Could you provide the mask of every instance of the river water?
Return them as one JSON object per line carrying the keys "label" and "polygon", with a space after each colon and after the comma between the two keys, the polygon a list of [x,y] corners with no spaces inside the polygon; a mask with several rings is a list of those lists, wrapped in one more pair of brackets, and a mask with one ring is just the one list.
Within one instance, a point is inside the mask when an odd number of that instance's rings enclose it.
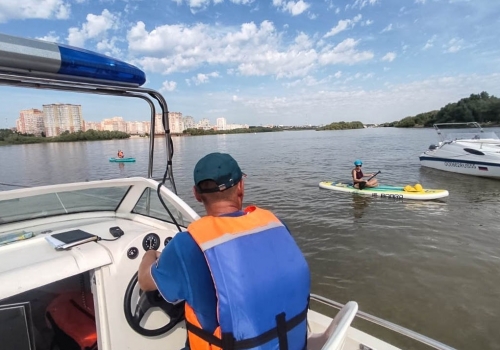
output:
{"label": "river water", "polygon": [[[433,129],[411,129],[378,128],[372,129],[337,131],[304,131],[174,138],[174,175],[179,196],[202,215],[202,208],[194,199],[191,192],[193,167],[199,158],[212,151],[229,152],[237,159],[247,176],[245,183],[245,204],[256,204],[272,210],[288,225],[307,258],[312,271],[312,292],[343,303],[352,300],[357,301],[361,310],[401,325],[460,349],[489,349],[500,348],[499,318],[500,314],[500,231],[498,223],[500,211],[500,182],[439,171],[420,167],[418,155],[437,140]],[[149,140],[145,139],[6,146],[0,147],[0,190],[13,189],[7,183],[28,186],[133,176],[146,176]],[[318,182],[328,180],[349,180],[353,159],[362,158],[364,172],[382,171],[377,177],[382,184],[403,185],[420,183],[425,188],[445,188],[451,195],[443,201],[422,202],[361,197],[319,189]],[[164,137],[156,142],[155,177],[162,177],[164,164]],[[137,163],[120,164],[107,162],[120,149],[125,150],[125,156],[136,156]]]}

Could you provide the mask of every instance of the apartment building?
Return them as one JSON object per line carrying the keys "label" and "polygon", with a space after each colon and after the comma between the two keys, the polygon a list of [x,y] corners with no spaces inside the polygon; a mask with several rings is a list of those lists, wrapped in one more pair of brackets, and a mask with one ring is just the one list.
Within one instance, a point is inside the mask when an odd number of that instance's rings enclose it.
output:
{"label": "apartment building", "polygon": [[16,125],[17,131],[21,133],[32,134],[36,136],[41,136],[44,131],[44,126],[43,111],[36,109],[29,109],[25,110],[21,110],[19,119],[16,120]]}
{"label": "apartment building", "polygon": [[111,117],[113,118],[108,118],[103,120],[101,124],[102,126],[102,130],[105,131],[114,131],[127,132],[127,127],[126,123],[123,119],[122,117]]}
{"label": "apartment building", "polygon": [[150,122],[142,122],[136,121],[134,122],[128,122],[126,123],[126,127],[127,131],[126,132],[132,135],[143,135],[147,133],[149,134],[150,132]]}
{"label": "apartment building", "polygon": [[[178,134],[182,133],[185,129],[182,113],[178,112],[169,112],[169,128],[171,133],[178,133]],[[162,114],[158,112],[155,116],[155,134],[165,134],[165,132],[162,120]]]}
{"label": "apartment building", "polygon": [[209,120],[207,118],[203,118],[198,122],[196,127],[199,129],[207,130],[212,129],[212,127]]}
{"label": "apartment building", "polygon": [[196,122],[195,122],[193,117],[191,116],[185,116],[187,117],[183,117],[184,130],[192,128],[196,128]]}
{"label": "apartment building", "polygon": [[46,136],[49,137],[57,136],[66,131],[71,133],[81,131],[85,131],[81,105],[63,104],[50,104],[48,105],[43,105],[43,120]]}
{"label": "apartment building", "polygon": [[92,122],[86,121],[85,124],[85,130],[91,130],[102,131],[102,127],[101,122]]}
{"label": "apartment building", "polygon": [[216,124],[217,130],[226,130],[227,124],[226,118],[221,117],[216,119]]}

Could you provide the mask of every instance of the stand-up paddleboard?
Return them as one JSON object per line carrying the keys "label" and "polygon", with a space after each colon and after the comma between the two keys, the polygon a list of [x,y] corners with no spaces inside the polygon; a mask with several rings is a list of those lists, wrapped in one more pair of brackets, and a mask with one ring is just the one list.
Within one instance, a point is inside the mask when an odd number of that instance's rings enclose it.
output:
{"label": "stand-up paddleboard", "polygon": [[447,190],[439,189],[422,189],[421,191],[417,191],[412,188],[408,192],[408,188],[384,185],[373,188],[365,188],[361,190],[353,187],[352,184],[337,182],[331,182],[326,181],[318,183],[321,188],[337,191],[353,193],[365,196],[385,198],[400,199],[423,200],[431,200],[446,197],[450,194]]}
{"label": "stand-up paddleboard", "polygon": [[135,162],[136,160],[135,158],[129,157],[127,158],[110,158],[109,161],[112,162]]}

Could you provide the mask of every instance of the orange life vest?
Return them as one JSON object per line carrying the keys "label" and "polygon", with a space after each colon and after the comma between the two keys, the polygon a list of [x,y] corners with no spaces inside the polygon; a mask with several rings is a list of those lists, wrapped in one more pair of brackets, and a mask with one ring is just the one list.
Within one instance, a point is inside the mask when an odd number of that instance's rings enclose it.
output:
{"label": "orange life vest", "polygon": [[76,343],[79,348],[83,350],[90,350],[97,349],[97,336],[95,318],[94,306],[92,294],[88,292],[82,295],[82,292],[62,293],[52,301],[47,308],[46,313],[46,317],[54,331],[56,342],[62,350],[63,348],[71,346],[67,343],[72,341],[73,349]]}

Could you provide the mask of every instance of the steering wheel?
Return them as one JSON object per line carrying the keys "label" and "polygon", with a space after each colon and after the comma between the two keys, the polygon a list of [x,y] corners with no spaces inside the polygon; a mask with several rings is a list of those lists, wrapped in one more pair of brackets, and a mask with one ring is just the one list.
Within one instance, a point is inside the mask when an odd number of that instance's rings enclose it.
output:
{"label": "steering wheel", "polygon": [[[124,310],[126,319],[131,328],[141,335],[151,337],[161,335],[167,332],[184,319],[184,301],[175,304],[167,302],[158,291],[145,292],[140,290],[139,295],[139,299],[136,304],[134,311],[132,313],[132,299],[134,290],[138,283],[138,273],[136,272],[128,284],[124,298]],[[166,325],[156,329],[146,329],[140,324],[147,311],[154,307],[158,307],[168,316],[170,320]]]}

